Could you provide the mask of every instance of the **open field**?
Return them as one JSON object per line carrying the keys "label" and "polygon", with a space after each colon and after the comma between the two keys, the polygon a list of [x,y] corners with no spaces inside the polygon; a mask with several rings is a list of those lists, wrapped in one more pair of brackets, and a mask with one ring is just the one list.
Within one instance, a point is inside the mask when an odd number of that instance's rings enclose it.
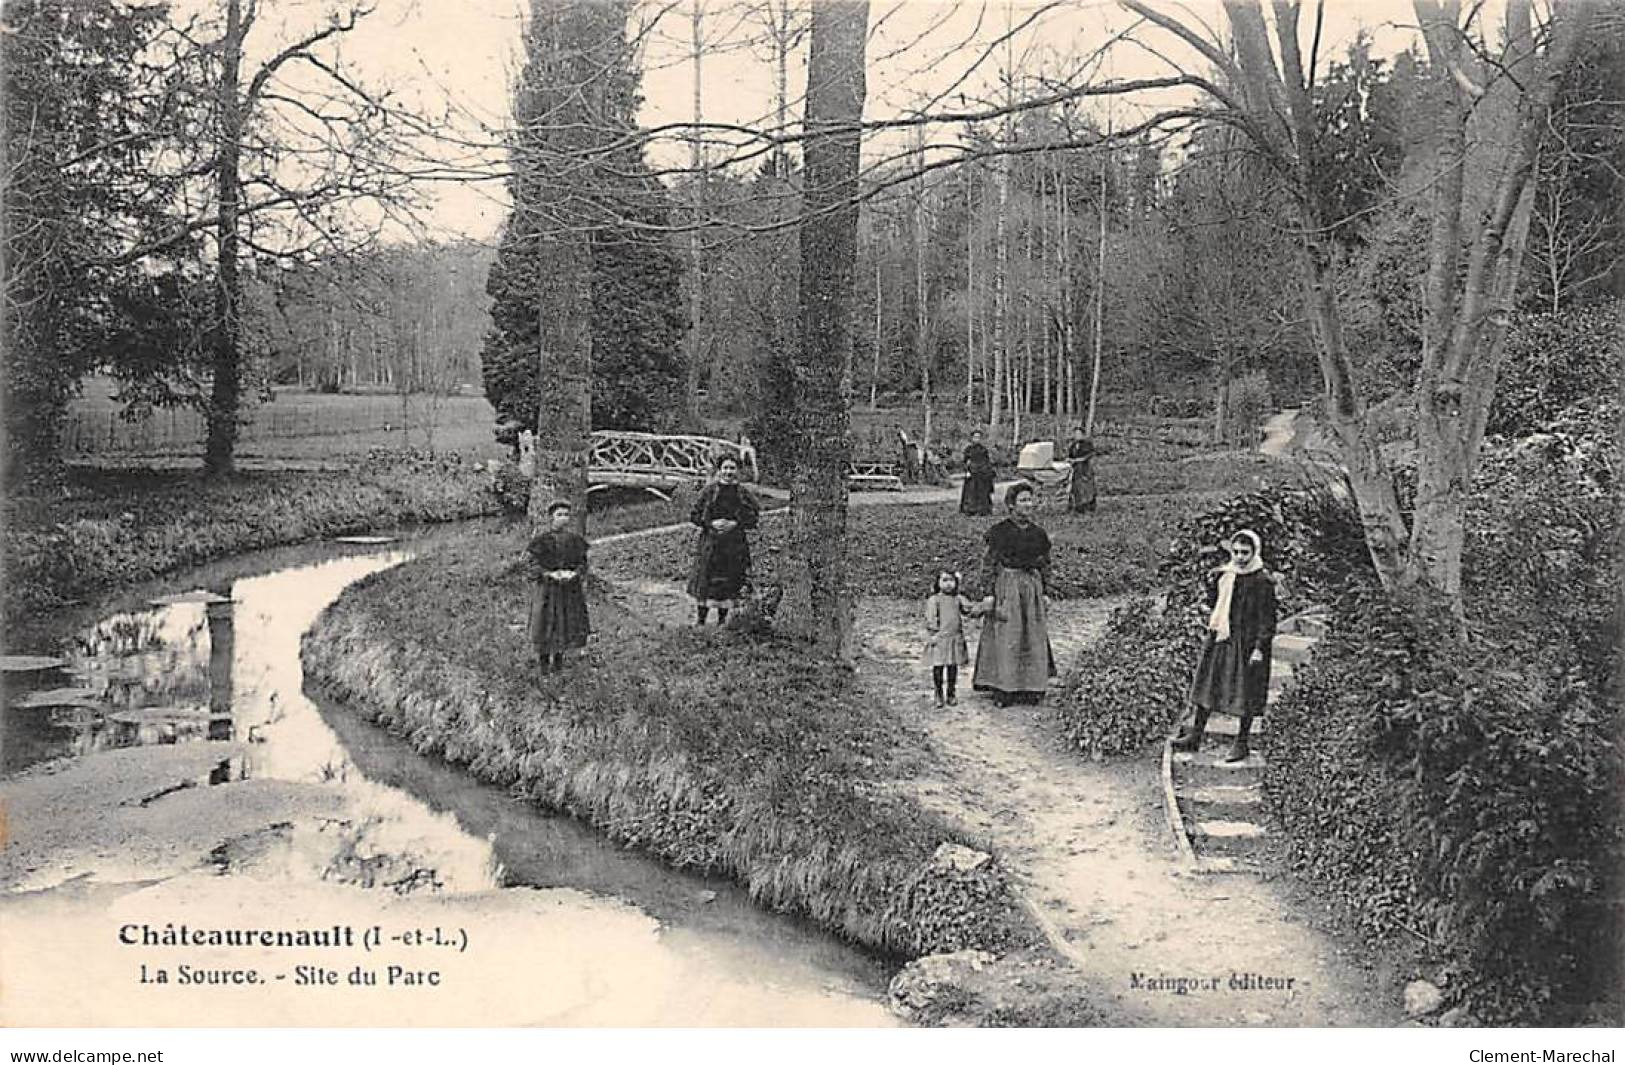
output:
{"label": "open field", "polygon": [[[418,449],[480,458],[499,457],[505,450],[493,438],[494,412],[482,394],[475,393],[445,396],[418,394],[403,396],[389,393],[331,394],[277,388],[274,399],[251,406],[240,440],[239,455],[247,459],[316,460],[360,455],[375,449],[397,450]],[[111,382],[97,378],[87,382],[84,394],[72,403],[65,432],[65,450],[72,459],[91,462],[150,457],[181,458],[203,455],[204,420],[195,410],[157,410],[142,420],[124,420]]]}

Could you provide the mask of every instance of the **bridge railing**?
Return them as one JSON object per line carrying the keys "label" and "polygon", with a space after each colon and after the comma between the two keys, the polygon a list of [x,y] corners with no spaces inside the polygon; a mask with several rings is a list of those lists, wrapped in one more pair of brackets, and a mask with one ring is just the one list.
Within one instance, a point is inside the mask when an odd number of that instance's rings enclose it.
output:
{"label": "bridge railing", "polygon": [[745,444],[700,435],[658,434],[621,430],[601,430],[593,432],[589,464],[590,470],[678,479],[704,479],[710,476],[721,457],[732,457],[739,461],[742,480],[755,480],[757,475],[754,449]]}

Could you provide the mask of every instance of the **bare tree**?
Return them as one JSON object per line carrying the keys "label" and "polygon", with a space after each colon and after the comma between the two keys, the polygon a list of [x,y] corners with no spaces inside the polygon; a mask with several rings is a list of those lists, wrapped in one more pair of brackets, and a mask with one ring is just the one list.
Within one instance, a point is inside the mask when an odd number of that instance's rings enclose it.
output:
{"label": "bare tree", "polygon": [[[1292,0],[1272,0],[1273,28],[1258,3],[1225,0],[1235,53],[1226,52],[1187,22],[1135,0],[1123,5],[1193,48],[1220,73],[1222,84],[1209,88],[1219,105],[1213,116],[1241,130],[1284,180],[1297,269],[1316,345],[1327,415],[1355,495],[1374,563],[1385,587],[1398,594],[1430,590],[1461,610],[1461,568],[1468,491],[1477,462],[1528,228],[1536,152],[1548,109],[1590,12],[1586,3],[1555,4],[1547,22],[1536,28],[1530,0],[1508,0],[1502,47],[1476,36],[1478,5],[1464,18],[1458,1],[1415,0],[1430,60],[1433,167],[1427,176],[1430,228],[1422,365],[1416,385],[1418,486],[1414,516],[1403,512],[1391,468],[1368,421],[1343,329],[1330,227],[1339,222],[1316,196],[1314,177],[1313,53],[1306,65],[1299,40],[1300,5]],[[1469,163],[1481,182],[1468,183]]]}

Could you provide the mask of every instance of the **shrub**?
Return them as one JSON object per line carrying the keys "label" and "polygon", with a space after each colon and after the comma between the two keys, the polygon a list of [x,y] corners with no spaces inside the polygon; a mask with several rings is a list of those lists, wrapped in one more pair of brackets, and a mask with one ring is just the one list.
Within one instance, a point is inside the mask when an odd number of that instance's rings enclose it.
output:
{"label": "shrub", "polygon": [[1506,340],[1506,354],[1487,422],[1487,431],[1498,435],[1521,436],[1543,431],[1561,411],[1587,401],[1603,390],[1617,392],[1625,353],[1619,324],[1625,312],[1625,300],[1612,298],[1550,314],[1520,314],[1515,316]]}
{"label": "shrub", "polygon": [[1101,637],[1082,651],[1055,713],[1065,743],[1094,757],[1135,752],[1164,735],[1183,712],[1188,698],[1189,683],[1201,646],[1200,614],[1187,610],[1158,611],[1151,598],[1133,600],[1114,612]]}
{"label": "shrub", "polygon": [[1226,440],[1231,446],[1252,447],[1257,440],[1265,417],[1273,408],[1270,383],[1263,371],[1254,371],[1230,381],[1224,392]]}
{"label": "shrub", "polygon": [[1617,978],[1620,827],[1622,764],[1615,742],[1620,712],[1587,678],[1573,655],[1554,645],[1532,658],[1510,660],[1503,645],[1479,632],[1464,640],[1447,613],[1403,608],[1375,596],[1346,599],[1337,628],[1274,711],[1265,794],[1286,827],[1292,862],[1333,892],[1367,929],[1387,931],[1402,926],[1429,937],[1443,954],[1448,995],[1489,1023],[1570,1023]]}

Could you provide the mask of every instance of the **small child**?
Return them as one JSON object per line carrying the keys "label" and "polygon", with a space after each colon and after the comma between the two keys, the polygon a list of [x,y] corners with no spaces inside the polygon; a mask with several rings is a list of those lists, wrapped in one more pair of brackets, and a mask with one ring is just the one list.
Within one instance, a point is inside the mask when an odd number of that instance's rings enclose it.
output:
{"label": "small child", "polygon": [[960,593],[960,579],[958,573],[943,571],[937,575],[934,593],[927,600],[924,613],[928,637],[926,653],[931,666],[936,708],[956,704],[956,686],[959,666],[970,662],[963,628],[963,617],[984,614],[983,605],[972,603]]}

